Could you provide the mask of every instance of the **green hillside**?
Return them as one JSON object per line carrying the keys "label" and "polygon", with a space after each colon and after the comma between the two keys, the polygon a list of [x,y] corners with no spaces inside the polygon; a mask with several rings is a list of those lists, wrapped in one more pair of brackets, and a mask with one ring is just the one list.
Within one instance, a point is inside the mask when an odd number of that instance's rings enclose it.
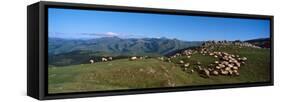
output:
{"label": "green hillside", "polygon": [[216,84],[235,83],[256,82],[269,81],[270,53],[269,49],[260,49],[245,47],[227,46],[225,47],[217,47],[211,50],[216,51],[223,51],[234,54],[247,57],[248,59],[245,65],[241,66],[240,72],[240,76],[211,76],[210,78],[206,78],[200,77],[197,72],[191,73],[183,71],[180,66],[176,64],[179,60],[183,60],[191,64],[188,70],[195,69],[197,61],[201,62],[203,67],[213,62],[218,59],[208,56],[204,56],[198,53],[191,56],[191,58],[181,57],[174,58],[171,63],[159,60],[160,59],[155,58],[138,60],[134,61],[130,61],[127,59],[120,59],[107,62],[100,62],[92,64],[88,64],[72,65],[59,67],[50,65],[48,69],[49,93],[81,92],[88,91],[116,90],[121,89],[151,88],[158,87],[171,87],[180,86],[203,85]]}
{"label": "green hillside", "polygon": [[173,86],[173,84],[177,85],[181,85],[188,84],[192,79],[185,76],[187,75],[172,63],[167,63],[154,59],[150,59],[135,61],[130,61],[127,59],[123,59],[121,60],[117,60],[109,62],[102,62],[94,64],[90,64],[76,65],[64,67],[49,67],[49,90],[51,93],[62,92],[92,91],[105,90],[119,89],[138,88],[143,88]]}

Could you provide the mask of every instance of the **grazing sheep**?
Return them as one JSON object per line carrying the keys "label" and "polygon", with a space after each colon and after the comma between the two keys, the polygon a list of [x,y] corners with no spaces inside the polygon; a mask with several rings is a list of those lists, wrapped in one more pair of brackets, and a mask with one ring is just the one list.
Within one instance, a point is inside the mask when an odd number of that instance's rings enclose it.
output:
{"label": "grazing sheep", "polygon": [[234,70],[238,70],[238,67],[235,66],[231,68]]}
{"label": "grazing sheep", "polygon": [[232,72],[234,71],[230,70],[227,72],[231,75],[234,73]]}
{"label": "grazing sheep", "polygon": [[103,57],[102,60],[102,62],[107,62],[108,60],[107,59]]}
{"label": "grazing sheep", "polygon": [[221,69],[221,67],[217,66],[216,65],[216,69]]}
{"label": "grazing sheep", "polygon": [[189,71],[192,73],[195,71],[192,69]]}
{"label": "grazing sheep", "polygon": [[213,64],[209,64],[208,67],[213,67],[215,65]]}
{"label": "grazing sheep", "polygon": [[112,61],[114,59],[111,57],[109,57],[108,60]]}
{"label": "grazing sheep", "polygon": [[242,65],[238,62],[237,62],[234,64],[238,67],[240,67]]}
{"label": "grazing sheep", "polygon": [[228,64],[228,67],[232,68],[233,66],[233,64]]}
{"label": "grazing sheep", "polygon": [[182,60],[180,60],[179,63],[182,64],[185,62]]}
{"label": "grazing sheep", "polygon": [[219,73],[219,72],[215,70],[213,71],[212,72],[213,75],[218,75]]}
{"label": "grazing sheep", "polygon": [[142,57],[145,59],[146,59],[149,57],[147,56]]}
{"label": "grazing sheep", "polygon": [[228,71],[222,70],[220,70],[220,73],[223,75],[227,75],[228,73]]}
{"label": "grazing sheep", "polygon": [[206,69],[203,70],[206,76],[209,77],[210,76],[210,72]]}
{"label": "grazing sheep", "polygon": [[212,68],[208,68],[209,71],[213,71],[213,69]]}
{"label": "grazing sheep", "polygon": [[245,57],[243,57],[242,60],[245,61],[248,59]]}
{"label": "grazing sheep", "polygon": [[199,74],[200,72],[200,76],[207,78],[211,77],[210,76],[210,71],[207,70],[207,69],[204,69],[200,70]]}
{"label": "grazing sheep", "polygon": [[159,60],[164,61],[164,57],[158,57]]}
{"label": "grazing sheep", "polygon": [[238,61],[242,61],[242,59],[240,58],[238,58]]}
{"label": "grazing sheep", "polygon": [[189,67],[189,65],[191,64],[188,63],[184,64],[184,67]]}
{"label": "grazing sheep", "polygon": [[138,60],[136,59],[138,58],[134,56],[130,58],[130,61]]}
{"label": "grazing sheep", "polygon": [[227,71],[231,70],[231,67],[226,67],[225,70]]}
{"label": "grazing sheep", "polygon": [[198,66],[198,70],[202,70],[204,69],[200,66]]}
{"label": "grazing sheep", "polygon": [[235,73],[239,72],[237,70],[233,70],[234,74]]}
{"label": "grazing sheep", "polygon": [[220,69],[221,68],[224,68],[226,66],[222,64],[219,64]]}
{"label": "grazing sheep", "polygon": [[227,65],[230,63],[226,61],[223,61],[222,64]]}
{"label": "grazing sheep", "polygon": [[90,64],[93,64],[95,62],[93,61],[95,60],[91,59],[89,60]]}
{"label": "grazing sheep", "polygon": [[237,72],[234,72],[234,75],[239,76],[240,75],[239,72],[235,71]]}
{"label": "grazing sheep", "polygon": [[216,64],[217,64],[220,62],[218,61],[213,62]]}
{"label": "grazing sheep", "polygon": [[201,61],[200,63],[198,60],[197,65],[201,65]]}
{"label": "grazing sheep", "polygon": [[171,62],[171,58],[167,58],[166,62],[167,60],[167,62]]}
{"label": "grazing sheep", "polygon": [[177,53],[173,56],[178,57],[176,56],[181,56],[181,54]]}

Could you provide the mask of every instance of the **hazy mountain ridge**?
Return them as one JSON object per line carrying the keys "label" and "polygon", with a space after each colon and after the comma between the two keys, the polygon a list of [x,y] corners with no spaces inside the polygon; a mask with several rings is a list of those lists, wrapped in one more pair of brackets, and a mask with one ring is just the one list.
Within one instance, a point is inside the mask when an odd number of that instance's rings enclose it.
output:
{"label": "hazy mountain ridge", "polygon": [[198,46],[202,46],[200,45],[204,42],[196,41],[188,42],[175,39],[159,38],[142,38],[138,39],[134,38],[127,39],[123,39],[116,37],[103,37],[105,38],[101,38],[86,40],[65,39],[57,38],[49,38],[49,40],[48,51],[49,55],[53,55],[72,52],[75,51],[80,51],[101,52],[105,52],[111,55],[151,55],[149,54],[158,55],[164,55],[173,51],[189,47]]}
{"label": "hazy mountain ridge", "polygon": [[248,40],[244,41],[255,45],[263,48],[270,48],[271,46],[270,47],[271,44],[270,43],[271,39],[269,38],[258,38],[256,39],[255,39]]}

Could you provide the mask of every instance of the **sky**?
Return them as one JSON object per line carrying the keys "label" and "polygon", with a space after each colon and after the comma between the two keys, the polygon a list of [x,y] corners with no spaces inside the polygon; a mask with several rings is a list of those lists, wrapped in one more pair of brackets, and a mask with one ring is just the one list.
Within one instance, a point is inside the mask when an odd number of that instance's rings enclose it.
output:
{"label": "sky", "polygon": [[139,13],[117,12],[108,11],[86,10],[72,9],[52,8],[48,8],[48,29],[49,37],[63,38],[68,39],[89,39],[105,37],[133,38],[163,38],[177,39],[187,41],[195,41],[218,40],[246,40],[260,38],[265,38],[270,36],[270,20],[252,19],[231,18],[213,17],[193,16],[179,15],[157,14]]}

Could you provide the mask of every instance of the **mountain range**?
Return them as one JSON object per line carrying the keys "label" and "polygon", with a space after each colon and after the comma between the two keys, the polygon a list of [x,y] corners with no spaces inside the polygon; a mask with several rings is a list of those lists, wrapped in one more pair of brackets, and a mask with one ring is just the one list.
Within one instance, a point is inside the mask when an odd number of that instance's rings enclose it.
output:
{"label": "mountain range", "polygon": [[51,55],[56,55],[64,53],[69,53],[75,51],[80,51],[87,52],[96,53],[96,55],[105,56],[122,56],[145,55],[149,56],[154,55],[158,56],[167,54],[173,51],[185,48],[199,46],[204,42],[198,41],[182,41],[177,39],[157,38],[132,38],[124,39],[116,37],[102,37],[104,38],[100,38],[85,40],[72,39],[50,38],[49,37],[48,48],[48,54]]}

